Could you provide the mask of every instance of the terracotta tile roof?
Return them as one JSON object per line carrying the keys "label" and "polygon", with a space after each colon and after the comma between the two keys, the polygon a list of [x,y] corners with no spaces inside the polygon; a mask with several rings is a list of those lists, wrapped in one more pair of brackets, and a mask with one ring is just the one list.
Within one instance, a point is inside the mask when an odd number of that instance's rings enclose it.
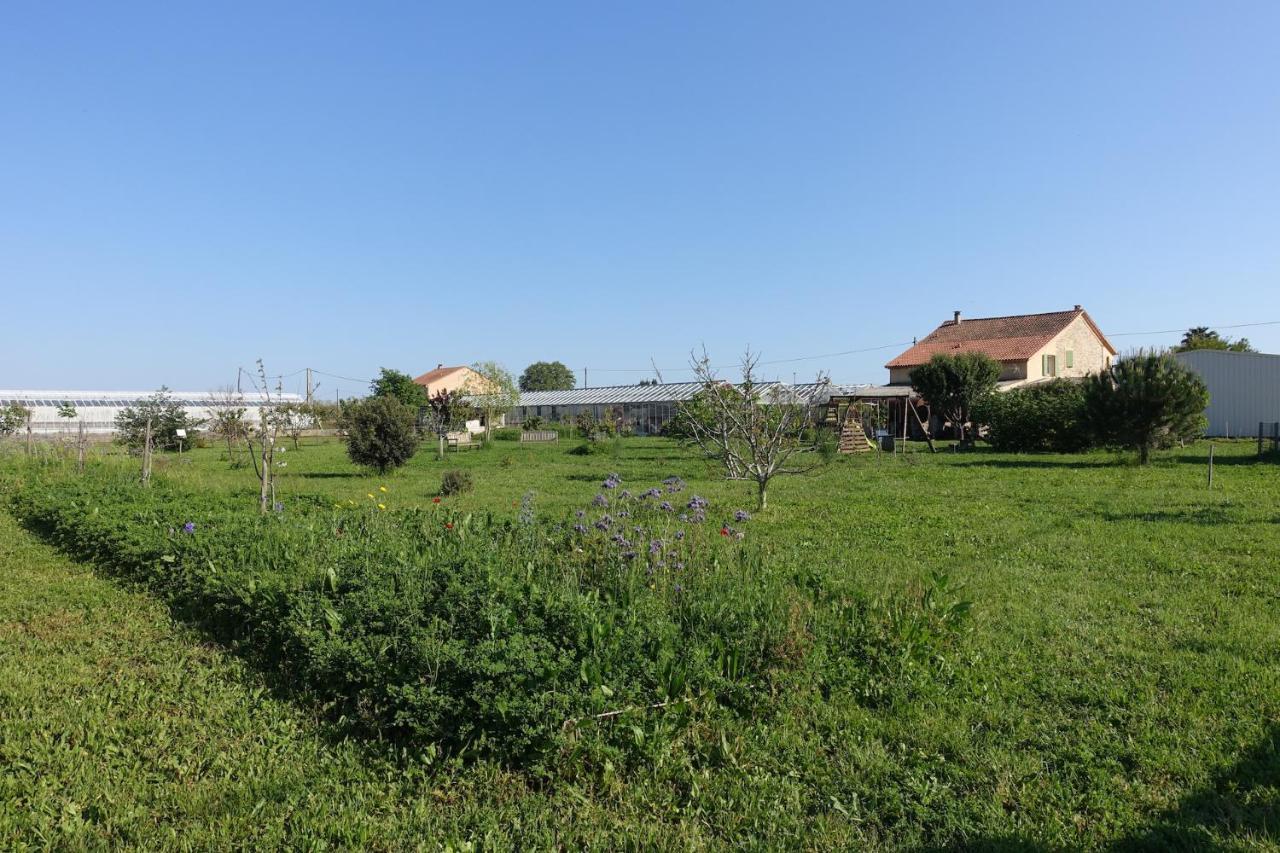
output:
{"label": "terracotta tile roof", "polygon": [[926,363],[936,354],[952,354],[960,352],[981,352],[999,361],[1027,361],[1078,317],[1082,317],[1112,355],[1117,352],[1082,308],[1067,311],[988,318],[963,319],[959,322],[947,321],[915,345],[886,364],[887,368],[912,367]]}
{"label": "terracotta tile roof", "polygon": [[421,385],[429,385],[442,379],[458,371],[466,369],[466,366],[460,366],[446,367],[442,366],[425,373],[415,378],[414,382]]}

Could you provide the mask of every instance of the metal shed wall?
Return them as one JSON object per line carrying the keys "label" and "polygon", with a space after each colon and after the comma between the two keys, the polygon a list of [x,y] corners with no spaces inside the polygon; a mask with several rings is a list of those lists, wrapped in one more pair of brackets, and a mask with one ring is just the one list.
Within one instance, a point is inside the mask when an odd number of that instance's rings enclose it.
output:
{"label": "metal shed wall", "polygon": [[1259,422],[1280,422],[1280,355],[1209,350],[1176,353],[1176,357],[1204,380],[1210,393],[1210,403],[1206,410],[1209,437],[1247,437],[1256,435]]}

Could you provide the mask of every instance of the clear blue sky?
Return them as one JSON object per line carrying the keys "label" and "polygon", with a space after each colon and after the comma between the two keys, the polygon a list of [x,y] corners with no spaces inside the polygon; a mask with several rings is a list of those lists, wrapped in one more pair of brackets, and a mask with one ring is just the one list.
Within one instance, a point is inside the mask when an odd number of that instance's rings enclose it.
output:
{"label": "clear blue sky", "polygon": [[[307,367],[363,378],[384,364],[415,373],[445,363],[495,358],[517,372],[534,359],[561,359],[598,385],[646,378],[605,368],[683,367],[690,348],[705,342],[718,362],[731,362],[748,343],[770,360],[893,344],[924,335],[957,308],[972,316],[1064,309],[1081,302],[1109,333],[1280,319],[1280,2],[1250,3],[605,3],[14,3],[0,7],[0,387],[215,388],[261,355],[275,373]],[[783,379],[825,368],[838,381],[883,381],[888,350],[771,367]],[[1237,330],[1265,350],[1280,351],[1280,325]],[[359,384],[322,378],[321,395],[358,392]],[[1176,341],[1166,336],[1116,338],[1121,349]]]}

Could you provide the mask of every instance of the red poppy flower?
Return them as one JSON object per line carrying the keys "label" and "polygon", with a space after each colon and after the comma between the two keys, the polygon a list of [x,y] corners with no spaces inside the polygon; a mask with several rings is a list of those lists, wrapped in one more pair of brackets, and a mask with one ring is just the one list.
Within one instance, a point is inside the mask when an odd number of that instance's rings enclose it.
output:
{"label": "red poppy flower", "polygon": [[723,536],[728,536],[729,532],[727,528],[721,528],[719,533]]}
{"label": "red poppy flower", "polygon": [[453,529],[454,526],[452,522],[446,522],[445,525],[446,529]]}
{"label": "red poppy flower", "polygon": [[432,504],[437,504],[441,503],[441,498],[439,497],[434,497],[432,501],[434,503]]}

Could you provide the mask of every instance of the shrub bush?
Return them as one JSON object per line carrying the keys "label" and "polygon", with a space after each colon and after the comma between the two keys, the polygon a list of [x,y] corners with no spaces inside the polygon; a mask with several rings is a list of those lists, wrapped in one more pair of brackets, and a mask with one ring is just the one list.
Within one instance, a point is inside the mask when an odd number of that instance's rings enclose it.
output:
{"label": "shrub bush", "polygon": [[1089,377],[1085,389],[1086,414],[1092,430],[1103,444],[1137,450],[1141,464],[1147,464],[1151,449],[1197,439],[1204,434],[1206,423],[1204,411],[1209,402],[1209,393],[1203,380],[1188,367],[1168,353],[1139,352],[1114,363],[1109,370]]}
{"label": "shrub bush", "polygon": [[493,441],[519,441],[521,429],[516,427],[504,427],[493,430],[491,435]]}
{"label": "shrub bush", "polygon": [[405,464],[418,449],[419,438],[416,428],[416,412],[392,396],[375,396],[351,403],[344,408],[343,423],[349,458],[356,464],[373,468],[382,473]]}
{"label": "shrub bush", "polygon": [[470,492],[473,488],[473,480],[469,471],[456,469],[448,471],[443,475],[439,494],[446,495],[455,495]]}
{"label": "shrub bush", "polygon": [[544,425],[544,419],[538,416],[530,416],[524,420],[523,427],[524,431],[537,431],[542,429]]}
{"label": "shrub bush", "polygon": [[974,421],[986,427],[985,439],[997,450],[1014,452],[1047,451],[1067,453],[1085,450],[1093,444],[1092,433],[1085,416],[1084,387],[1081,383],[1065,379],[1056,379],[1049,382],[989,395],[975,407]]}

